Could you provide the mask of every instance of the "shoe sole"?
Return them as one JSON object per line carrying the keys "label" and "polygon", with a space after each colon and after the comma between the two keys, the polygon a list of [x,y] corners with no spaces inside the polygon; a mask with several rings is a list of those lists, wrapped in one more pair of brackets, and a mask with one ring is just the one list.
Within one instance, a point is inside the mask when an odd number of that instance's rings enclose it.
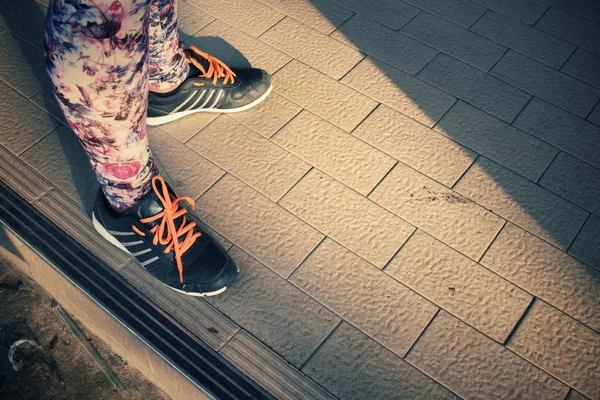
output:
{"label": "shoe sole", "polygon": [[[115,246],[121,249],[129,254],[131,254],[126,247],[122,245],[119,241],[106,230],[95,217],[94,211],[92,214],[92,222],[94,227],[99,234],[108,241]],[[205,297],[214,296],[223,293],[228,287],[226,286],[216,291],[210,292],[187,292],[177,289],[165,284],[159,280],[160,283],[164,285],[170,289],[183,294],[195,297]],[[239,267],[238,270],[239,273]]]}
{"label": "shoe sole", "polygon": [[219,108],[211,109],[198,109],[179,112],[159,117],[147,117],[147,125],[153,126],[157,126],[171,122],[192,114],[203,112],[222,113],[233,113],[245,111],[254,107],[259,104],[263,101],[268,97],[272,90],[272,84],[263,95],[251,103],[241,107],[230,109],[217,109]]}

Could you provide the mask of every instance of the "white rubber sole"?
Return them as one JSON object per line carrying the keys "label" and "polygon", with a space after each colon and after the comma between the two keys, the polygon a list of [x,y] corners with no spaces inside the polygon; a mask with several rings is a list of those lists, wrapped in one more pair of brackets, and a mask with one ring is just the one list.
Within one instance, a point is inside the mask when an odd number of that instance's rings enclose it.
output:
{"label": "white rubber sole", "polygon": [[259,104],[263,101],[268,97],[272,90],[272,84],[263,95],[245,106],[240,107],[232,109],[226,109],[224,110],[216,108],[197,109],[193,110],[179,112],[159,117],[147,117],[147,125],[156,126],[168,123],[177,120],[186,116],[201,112],[222,113],[233,113],[245,111],[254,107]]}
{"label": "white rubber sole", "polygon": [[[94,212],[92,212],[92,222],[94,227],[99,234],[108,241],[115,246],[121,249],[129,254],[131,254],[125,246],[124,246],[102,226],[96,218]],[[186,292],[169,286],[159,281],[160,283],[173,290],[180,293],[191,296],[196,297],[205,297],[214,296],[224,292],[228,288],[226,286],[216,291],[203,293],[197,292]]]}

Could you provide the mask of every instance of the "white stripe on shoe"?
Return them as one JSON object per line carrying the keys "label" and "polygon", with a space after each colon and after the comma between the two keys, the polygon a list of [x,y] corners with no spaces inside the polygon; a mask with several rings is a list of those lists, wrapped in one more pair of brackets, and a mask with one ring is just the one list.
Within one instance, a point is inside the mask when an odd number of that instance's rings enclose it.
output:
{"label": "white stripe on shoe", "polygon": [[197,94],[197,91],[195,91],[187,98],[176,108],[172,111],[171,110],[170,114],[176,113],[178,111],[187,103]]}
{"label": "white stripe on shoe", "polygon": [[207,108],[212,109],[215,107],[222,96],[223,94],[223,89],[222,89],[220,90],[219,90],[218,94],[215,100],[211,106]]}
{"label": "white stripe on shoe", "polygon": [[142,255],[151,251],[153,250],[149,248],[142,250],[137,252],[131,253],[134,257],[136,257],[140,255]]}
{"label": "white stripe on shoe", "polygon": [[159,258],[160,257],[156,256],[152,258],[143,262],[140,263],[144,266],[145,266],[159,259]]}
{"label": "white stripe on shoe", "polygon": [[124,236],[133,235],[136,233],[132,232],[121,232],[108,230],[110,231],[108,231],[111,235],[116,236]]}
{"label": "white stripe on shoe", "polygon": [[128,247],[126,246],[131,246],[140,244],[144,243],[141,239],[140,241],[128,242],[121,243],[122,245]]}
{"label": "white stripe on shoe", "polygon": [[209,93],[209,94],[206,99],[202,104],[202,105],[197,108],[199,109],[203,109],[210,100],[212,97],[214,93],[214,91],[212,88]]}
{"label": "white stripe on shoe", "polygon": [[187,111],[193,109],[199,102],[204,96],[205,95],[207,91],[205,90],[203,90],[197,98],[185,111]]}

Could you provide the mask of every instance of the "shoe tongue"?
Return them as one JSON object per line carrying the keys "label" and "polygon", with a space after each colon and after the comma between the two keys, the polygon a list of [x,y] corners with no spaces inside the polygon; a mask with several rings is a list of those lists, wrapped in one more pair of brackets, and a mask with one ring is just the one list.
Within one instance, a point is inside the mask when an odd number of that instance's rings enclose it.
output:
{"label": "shoe tongue", "polygon": [[162,204],[159,200],[154,191],[150,191],[140,202],[136,210],[137,217],[140,219],[147,218],[155,215],[163,211],[164,208]]}
{"label": "shoe tongue", "polygon": [[[188,75],[188,78],[198,77],[200,75],[204,74],[204,72],[197,68],[193,63],[189,63],[189,67],[190,67]],[[205,58],[193,55],[195,62],[196,61],[203,67],[205,71],[209,70],[210,66],[209,62]]]}

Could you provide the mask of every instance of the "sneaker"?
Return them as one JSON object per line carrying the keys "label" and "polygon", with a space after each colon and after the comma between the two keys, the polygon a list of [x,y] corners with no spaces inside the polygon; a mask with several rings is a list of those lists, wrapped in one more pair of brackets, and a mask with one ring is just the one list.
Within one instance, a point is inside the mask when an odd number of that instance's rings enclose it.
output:
{"label": "sneaker", "polygon": [[151,275],[172,289],[193,296],[211,296],[219,294],[226,290],[236,278],[238,269],[231,257],[206,233],[201,231],[198,226],[198,220],[178,203],[187,200],[194,208],[194,201],[188,197],[178,197],[159,175],[152,179],[153,190],[146,194],[134,208],[123,213],[111,209],[101,189],[93,208],[92,219],[95,229],[109,242],[134,256]]}
{"label": "sneaker", "polygon": [[153,92],[149,93],[147,125],[159,125],[177,120],[182,117],[199,112],[216,112],[229,113],[243,111],[251,108],[262,102],[272,91],[271,79],[268,73],[260,69],[248,68],[232,70],[220,60],[199,50],[191,45],[190,48],[184,51],[186,59],[190,66],[190,72],[187,79],[178,87],[171,92],[162,94]]}

